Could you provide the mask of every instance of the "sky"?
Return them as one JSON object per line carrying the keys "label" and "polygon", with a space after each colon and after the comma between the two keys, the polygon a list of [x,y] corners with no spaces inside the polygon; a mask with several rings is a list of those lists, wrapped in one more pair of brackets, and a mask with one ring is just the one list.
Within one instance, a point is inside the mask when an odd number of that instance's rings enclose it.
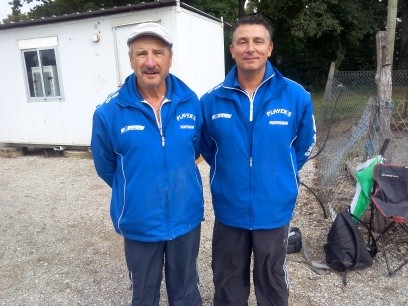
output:
{"label": "sky", "polygon": [[[11,6],[7,3],[12,1],[10,0],[0,0],[0,21],[5,18],[6,18],[8,14],[11,14]],[[32,3],[28,4],[24,3],[22,8],[21,10],[22,12],[26,12],[28,11],[34,6],[38,4],[40,4],[40,2],[34,1]]]}

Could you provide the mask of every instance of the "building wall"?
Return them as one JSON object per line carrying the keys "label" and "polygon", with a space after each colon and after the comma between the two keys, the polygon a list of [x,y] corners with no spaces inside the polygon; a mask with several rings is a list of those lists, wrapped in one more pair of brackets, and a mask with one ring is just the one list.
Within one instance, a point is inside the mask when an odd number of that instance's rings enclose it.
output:
{"label": "building wall", "polygon": [[[52,24],[10,29],[0,31],[0,60],[1,64],[0,75],[0,143],[33,145],[89,146],[93,113],[96,106],[104,101],[106,97],[120,86],[122,77],[131,73],[130,64],[126,72],[126,64],[121,68],[116,64],[120,56],[124,64],[128,59],[126,42],[116,41],[116,28],[128,26],[129,30],[134,23],[149,21],[158,21],[170,31],[175,42],[173,64],[170,71],[182,79],[200,96],[211,87],[222,81],[224,73],[223,34],[221,23],[210,20],[189,11],[175,7],[159,8],[158,9],[83,19]],[[57,36],[58,40],[57,52],[62,99],[55,101],[40,101],[30,102],[26,84],[22,54],[17,41],[50,36]],[[100,39],[97,43],[92,40],[92,34],[98,34]]]}
{"label": "building wall", "polygon": [[209,20],[203,16],[196,13],[184,10],[184,15],[182,12],[177,20],[177,34],[176,51],[177,63],[175,73],[181,75],[185,78],[186,82],[190,81],[193,88],[199,96],[199,97],[224,80],[225,74],[223,25],[213,20]]}

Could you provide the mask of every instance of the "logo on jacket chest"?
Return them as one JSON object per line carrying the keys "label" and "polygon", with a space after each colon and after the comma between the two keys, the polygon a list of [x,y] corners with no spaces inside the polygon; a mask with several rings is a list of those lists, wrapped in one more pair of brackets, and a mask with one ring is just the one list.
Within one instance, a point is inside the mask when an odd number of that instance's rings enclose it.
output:
{"label": "logo on jacket chest", "polygon": [[287,116],[290,117],[291,117],[292,113],[289,111],[285,109],[281,108],[282,109],[273,109],[266,112],[268,113],[266,113],[268,117],[271,116],[278,114],[282,114]]}
{"label": "logo on jacket chest", "polygon": [[224,113],[220,113],[212,115],[212,120],[221,119],[219,118],[230,119],[232,116],[232,114]]}
{"label": "logo on jacket chest", "polygon": [[196,121],[196,116],[194,114],[188,113],[183,113],[181,114],[176,117],[177,121],[179,121],[183,119],[193,119],[191,120]]}
{"label": "logo on jacket chest", "polygon": [[[196,116],[194,114],[190,113],[182,113],[182,114],[176,116],[177,121],[181,121],[185,122],[185,119],[190,119],[194,121],[196,121]],[[191,129],[189,130],[195,129],[195,125],[189,124],[181,124],[180,127],[180,129]]]}
{"label": "logo on jacket chest", "polygon": [[[281,125],[285,126],[289,125],[289,124],[288,120],[284,120],[285,117],[291,117],[292,113],[288,110],[283,108],[275,108],[277,109],[273,109],[266,112],[266,114],[268,117],[272,117],[271,119],[275,119],[274,117],[279,116],[279,120],[271,120],[269,121],[269,125]],[[282,115],[284,115],[283,117],[282,119]]]}
{"label": "logo on jacket chest", "polygon": [[125,126],[119,131],[121,131],[121,135],[122,134],[129,131],[141,131],[145,129],[145,126],[141,125],[127,125],[129,126]]}

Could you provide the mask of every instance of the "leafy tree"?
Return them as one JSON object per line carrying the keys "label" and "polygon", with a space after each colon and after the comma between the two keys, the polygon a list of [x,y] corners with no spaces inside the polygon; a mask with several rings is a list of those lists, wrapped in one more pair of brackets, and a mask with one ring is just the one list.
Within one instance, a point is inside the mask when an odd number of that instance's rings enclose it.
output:
{"label": "leafy tree", "polygon": [[[97,10],[103,8],[111,8],[115,6],[123,6],[129,4],[137,4],[144,1],[140,0],[39,0],[40,4],[36,6],[32,9],[26,15],[21,13],[16,19],[23,20],[28,18],[31,19],[36,19],[53,16],[57,16],[79,12],[85,12],[91,10]],[[30,3],[35,0],[13,0],[12,5],[12,10],[21,8],[23,3]],[[9,17],[5,22],[9,21]],[[11,21],[19,21],[17,20],[10,20]]]}
{"label": "leafy tree", "polygon": [[384,2],[368,0],[281,0],[261,1],[251,0],[251,9],[256,11],[268,19],[275,30],[274,43],[274,50],[271,60],[279,69],[284,70],[285,74],[303,84],[315,87],[322,87],[327,77],[327,72],[331,61],[336,61],[337,68],[350,70],[375,69],[376,58],[375,43],[375,35],[385,22],[387,10]]}
{"label": "leafy tree", "polygon": [[202,11],[214,16],[218,18],[223,18],[225,22],[229,23],[233,23],[238,16],[238,2],[243,0],[186,0],[181,2],[194,7]]}
{"label": "leafy tree", "polygon": [[[12,2],[8,2],[11,6],[12,13],[8,15],[6,19],[3,19],[3,22],[16,22],[24,19],[24,16],[21,12],[21,6],[22,8],[21,0],[13,0]],[[23,18],[21,17],[22,16],[23,16]]]}

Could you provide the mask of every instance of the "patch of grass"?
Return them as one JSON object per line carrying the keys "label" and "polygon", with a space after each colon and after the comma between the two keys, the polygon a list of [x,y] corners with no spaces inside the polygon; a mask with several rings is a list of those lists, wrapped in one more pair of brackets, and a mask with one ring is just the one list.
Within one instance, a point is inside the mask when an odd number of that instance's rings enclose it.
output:
{"label": "patch of grass", "polygon": [[322,104],[323,104],[324,90],[318,90],[320,91],[313,92],[311,93],[313,102],[314,108],[315,113],[319,111]]}
{"label": "patch of grass", "polygon": [[392,95],[393,99],[404,100],[408,100],[408,87],[406,86],[394,86],[393,89]]}

